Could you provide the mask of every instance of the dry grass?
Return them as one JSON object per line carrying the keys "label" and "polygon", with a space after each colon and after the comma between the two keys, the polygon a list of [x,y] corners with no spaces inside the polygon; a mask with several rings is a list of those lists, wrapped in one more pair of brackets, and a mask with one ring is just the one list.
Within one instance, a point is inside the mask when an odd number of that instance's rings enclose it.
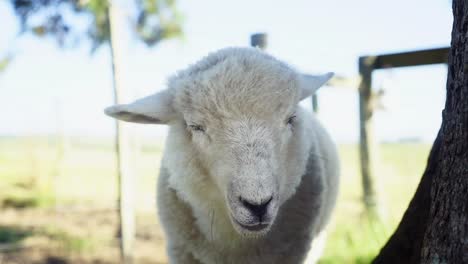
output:
{"label": "dry grass", "polygon": [[[24,234],[16,242],[20,242],[21,247],[1,252],[3,263],[48,263],[52,257],[56,263],[60,259],[61,263],[118,263],[119,252],[116,228],[117,224],[117,213],[111,210],[103,211],[84,211],[78,210],[66,211],[60,211],[48,209],[32,209],[20,210],[9,209],[1,211],[0,230]],[[136,259],[136,263],[167,263],[164,247],[165,243],[159,227],[153,216],[140,214],[137,219],[138,227],[134,252]]]}

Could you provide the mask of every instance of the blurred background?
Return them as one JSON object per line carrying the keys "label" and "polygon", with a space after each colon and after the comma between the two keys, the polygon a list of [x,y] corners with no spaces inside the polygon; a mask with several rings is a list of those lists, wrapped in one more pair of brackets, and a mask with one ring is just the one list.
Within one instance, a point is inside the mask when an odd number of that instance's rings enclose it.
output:
{"label": "blurred background", "polygon": [[[372,117],[372,175],[377,221],[369,221],[360,167],[359,144],[360,132],[358,59],[362,56],[449,47],[452,22],[451,2],[446,0],[382,1],[305,1],[249,1],[127,0],[113,1],[110,9],[106,0],[1,0],[0,5],[0,263],[117,263],[121,261],[122,233],[131,250],[126,253],[137,263],[167,263],[164,239],[156,218],[155,191],[157,175],[167,129],[161,126],[147,125],[120,125],[120,151],[128,156],[116,155],[116,124],[103,114],[103,109],[116,101],[125,103],[165,88],[165,80],[172,74],[213,51],[230,46],[250,46],[250,35],[258,32],[267,33],[266,51],[305,73],[335,72],[344,82],[336,81],[318,91],[318,116],[339,146],[342,165],[341,191],[321,263],[369,263],[395,229],[414,192],[422,174],[431,145],[439,129],[445,97],[446,64],[396,68],[388,67],[373,72],[371,86],[377,102]],[[118,164],[128,164],[131,172],[123,174]],[[301,103],[312,111],[311,100]]]}

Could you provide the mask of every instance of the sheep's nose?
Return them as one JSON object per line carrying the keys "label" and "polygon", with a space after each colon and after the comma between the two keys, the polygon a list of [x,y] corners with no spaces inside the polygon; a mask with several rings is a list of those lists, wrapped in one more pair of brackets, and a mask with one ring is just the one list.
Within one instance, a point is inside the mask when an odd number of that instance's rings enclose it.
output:
{"label": "sheep's nose", "polygon": [[267,210],[268,206],[272,200],[272,197],[269,198],[260,203],[253,202],[242,198],[241,196],[240,199],[240,200],[243,205],[254,215],[259,218],[260,222],[261,220],[261,219],[265,214]]}

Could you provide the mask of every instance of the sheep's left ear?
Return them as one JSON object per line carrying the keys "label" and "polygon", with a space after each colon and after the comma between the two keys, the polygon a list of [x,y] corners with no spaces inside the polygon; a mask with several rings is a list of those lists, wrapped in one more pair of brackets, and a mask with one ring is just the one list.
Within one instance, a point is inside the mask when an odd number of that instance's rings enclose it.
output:
{"label": "sheep's left ear", "polygon": [[172,90],[167,89],[158,93],[140,99],[130,104],[122,104],[111,106],[105,109],[105,113],[110,116],[123,121],[138,123],[153,124],[166,124],[175,118],[176,114],[172,105],[173,97]]}
{"label": "sheep's left ear", "polygon": [[301,84],[301,96],[300,100],[302,100],[312,95],[313,94],[322,86],[333,77],[334,73],[330,72],[322,75],[314,75],[304,74],[302,75]]}

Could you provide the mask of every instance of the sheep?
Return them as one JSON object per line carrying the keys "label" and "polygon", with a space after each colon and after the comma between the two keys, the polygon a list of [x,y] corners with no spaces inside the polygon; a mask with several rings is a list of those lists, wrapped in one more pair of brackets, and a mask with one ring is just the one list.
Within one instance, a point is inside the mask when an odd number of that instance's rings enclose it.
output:
{"label": "sheep", "polygon": [[339,163],[335,145],[317,119],[297,103],[310,96],[330,79],[334,73],[319,75],[302,75],[286,64],[255,48],[226,48],[210,54],[193,65],[169,78],[168,88],[132,103],[108,107],[104,112],[109,116],[128,122],[169,125],[157,186],[157,200],[159,216],[167,241],[167,252],[171,263],[253,263],[257,264],[268,263],[292,264],[317,259],[316,255],[307,256],[312,240],[323,233],[335,203],[339,184]]}

